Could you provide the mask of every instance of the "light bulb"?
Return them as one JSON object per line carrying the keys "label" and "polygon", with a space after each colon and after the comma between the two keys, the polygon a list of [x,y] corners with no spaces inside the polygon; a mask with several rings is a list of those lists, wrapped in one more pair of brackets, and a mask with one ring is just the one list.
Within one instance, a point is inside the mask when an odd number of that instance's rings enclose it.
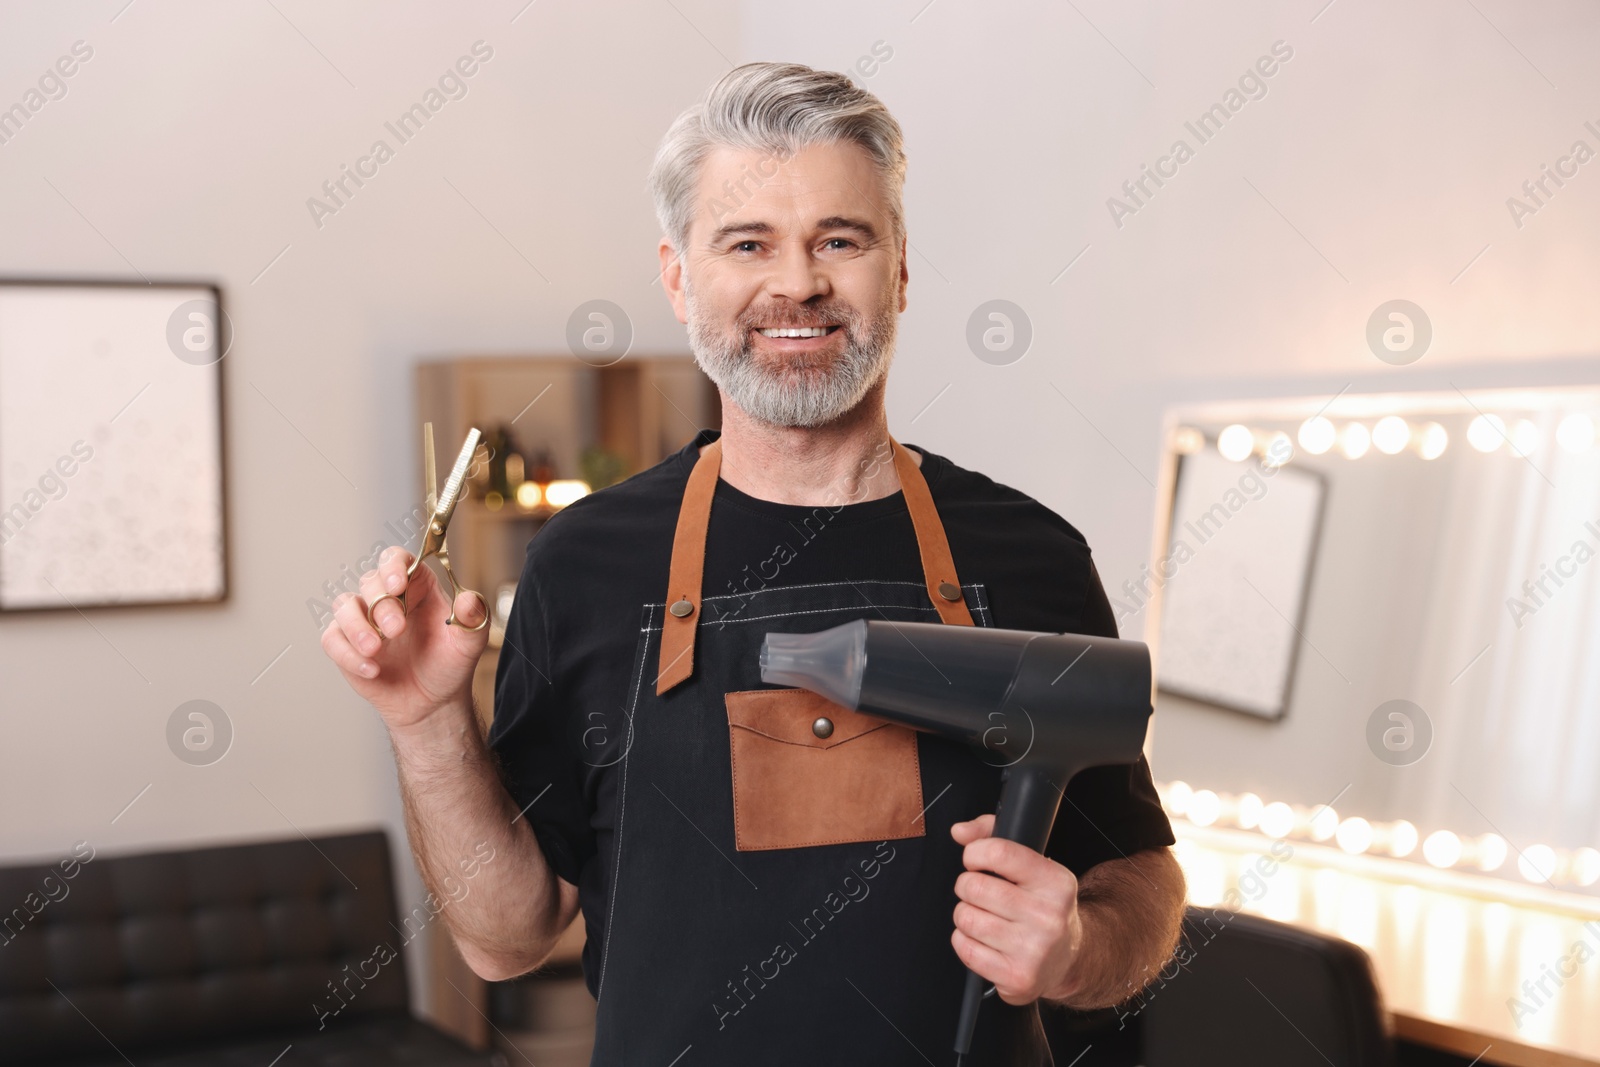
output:
{"label": "light bulb", "polygon": [[1249,458],[1254,448],[1254,435],[1249,428],[1241,424],[1234,424],[1223,429],[1219,435],[1217,445],[1219,453],[1226,459],[1236,462]]}
{"label": "light bulb", "polygon": [[1188,819],[1195,825],[1205,827],[1215,823],[1221,811],[1221,801],[1216,793],[1206,788],[1195,792],[1191,798],[1187,810]]}
{"label": "light bulb", "polygon": [[1518,861],[1518,869],[1525,879],[1531,882],[1549,881],[1556,873],[1557,859],[1555,852],[1551,847],[1543,844],[1533,844],[1523,851]]}
{"label": "light bulb", "polygon": [[1418,833],[1414,825],[1405,820],[1398,820],[1389,825],[1389,846],[1388,850],[1391,856],[1402,858],[1408,856],[1416,849],[1418,841]]}
{"label": "light bulb", "polygon": [[1364,424],[1356,422],[1347,423],[1340,433],[1339,441],[1342,452],[1349,459],[1358,459],[1365,455],[1371,445],[1371,434]]}
{"label": "light bulb", "polygon": [[1483,453],[1490,453],[1499,448],[1506,438],[1506,430],[1504,421],[1500,416],[1491,414],[1480,414],[1470,422],[1467,432],[1468,443],[1476,450]]}
{"label": "light bulb", "polygon": [[1335,836],[1340,823],[1337,811],[1330,806],[1323,805],[1311,818],[1309,828],[1313,840],[1321,842],[1326,841]]}
{"label": "light bulb", "polygon": [[1298,429],[1297,438],[1300,446],[1312,455],[1319,455],[1328,451],[1336,441],[1337,431],[1332,421],[1320,414],[1304,421]]}
{"label": "light bulb", "polygon": [[1274,802],[1266,805],[1262,813],[1259,825],[1262,832],[1270,837],[1281,839],[1286,837],[1293,831],[1295,819],[1293,811],[1289,805],[1283,802]]}
{"label": "light bulb", "polygon": [[1480,871],[1489,872],[1497,870],[1504,864],[1508,854],[1508,846],[1504,839],[1497,834],[1487,833],[1479,837],[1476,842],[1477,854],[1477,865]]}
{"label": "light bulb", "polygon": [[1293,445],[1287,434],[1280,431],[1271,434],[1267,439],[1262,452],[1262,466],[1273,468],[1283,467],[1292,457],[1294,450]]}
{"label": "light bulb", "polygon": [[1336,838],[1339,847],[1349,854],[1358,854],[1366,851],[1372,846],[1373,832],[1371,824],[1363,818],[1351,817],[1343,820],[1338,827]]}
{"label": "light bulb", "polygon": [[1423,855],[1427,862],[1438,868],[1446,868],[1454,866],[1460,859],[1462,851],[1462,844],[1460,838],[1450,831],[1440,830],[1429,835],[1423,844]]}
{"label": "light bulb", "polygon": [[1565,417],[1558,426],[1556,435],[1558,443],[1568,451],[1578,453],[1584,452],[1593,446],[1596,438],[1596,429],[1593,421],[1587,414],[1575,413]]}
{"label": "light bulb", "polygon": [[1444,453],[1448,445],[1449,435],[1445,428],[1437,422],[1428,422],[1422,428],[1418,435],[1418,447],[1420,456],[1425,460],[1434,460]]}
{"label": "light bulb", "polygon": [[1573,854],[1571,865],[1571,877],[1575,884],[1582,887],[1587,887],[1600,880],[1600,851],[1586,846],[1577,849]]}
{"label": "light bulb", "polygon": [[1387,455],[1396,455],[1407,447],[1411,437],[1411,429],[1404,419],[1397,415],[1390,415],[1379,420],[1372,429],[1372,444],[1380,452]]}
{"label": "light bulb", "polygon": [[1241,829],[1253,829],[1258,826],[1265,805],[1262,799],[1254,793],[1246,792],[1238,797],[1237,823]]}
{"label": "light bulb", "polygon": [[549,483],[544,492],[545,499],[553,507],[559,508],[564,507],[591,492],[587,483],[576,479],[559,479]]}
{"label": "light bulb", "polygon": [[1172,815],[1179,816],[1185,815],[1194,791],[1187,783],[1180,780],[1172,782],[1167,786],[1165,799],[1168,810]]}

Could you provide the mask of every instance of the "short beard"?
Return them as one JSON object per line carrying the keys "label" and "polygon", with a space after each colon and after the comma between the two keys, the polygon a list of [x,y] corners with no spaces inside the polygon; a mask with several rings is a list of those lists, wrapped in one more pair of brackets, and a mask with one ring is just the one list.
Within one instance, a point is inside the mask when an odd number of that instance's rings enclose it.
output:
{"label": "short beard", "polygon": [[[689,340],[696,363],[736,406],[754,420],[776,427],[815,427],[831,423],[854,409],[886,375],[893,355],[899,313],[893,302],[894,290],[889,289],[889,298],[866,320],[852,307],[842,302],[797,305],[775,315],[770,306],[740,314],[730,335],[718,332],[716,320],[697,300],[694,289],[685,278]],[[776,317],[790,323],[813,324],[838,323],[846,333],[843,355],[826,357],[827,365],[805,365],[797,356],[781,367],[765,366],[755,358],[750,331]]]}

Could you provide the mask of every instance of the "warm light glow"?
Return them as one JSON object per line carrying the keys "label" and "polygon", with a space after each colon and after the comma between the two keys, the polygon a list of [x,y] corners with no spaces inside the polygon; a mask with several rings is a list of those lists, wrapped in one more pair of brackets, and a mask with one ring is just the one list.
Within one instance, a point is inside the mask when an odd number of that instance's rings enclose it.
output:
{"label": "warm light glow", "polygon": [[576,479],[559,479],[549,483],[544,492],[545,501],[555,508],[564,507],[589,494],[590,489],[587,483]]}
{"label": "warm light glow", "polygon": [[1417,434],[1419,455],[1425,460],[1434,460],[1445,452],[1449,439],[1448,431],[1438,422],[1427,422]]}
{"label": "warm light glow", "polygon": [[1165,802],[1169,813],[1175,816],[1185,816],[1194,791],[1186,782],[1180,780],[1169,783],[1166,790]]}
{"label": "warm light glow", "polygon": [[1385,455],[1396,455],[1406,448],[1411,438],[1411,428],[1401,416],[1391,415],[1379,420],[1372,429],[1372,445]]}
{"label": "warm light glow", "polygon": [[1461,858],[1463,844],[1457,835],[1449,831],[1439,830],[1429,835],[1423,844],[1423,854],[1428,863],[1439,868],[1453,867]]}
{"label": "warm light glow", "polygon": [[1173,445],[1174,451],[1181,455],[1189,455],[1198,452],[1204,445],[1204,436],[1197,428],[1184,426],[1177,428],[1173,435]]}
{"label": "warm light glow", "polygon": [[1503,419],[1499,415],[1487,414],[1475,417],[1469,425],[1467,435],[1469,444],[1479,452],[1488,453],[1495,451],[1506,440],[1506,427]]}
{"label": "warm light glow", "polygon": [[1336,441],[1337,431],[1332,421],[1320,414],[1304,421],[1298,429],[1297,438],[1300,446],[1312,455],[1319,455],[1328,451]]}
{"label": "warm light glow", "polygon": [[1343,819],[1338,828],[1336,838],[1339,847],[1349,854],[1363,853],[1371,847],[1373,836],[1372,825],[1360,816]]}
{"label": "warm light glow", "polygon": [[1530,882],[1548,881],[1556,874],[1557,858],[1552,847],[1542,844],[1533,844],[1523,851],[1518,861],[1518,868],[1523,877]]}
{"label": "warm light glow", "polygon": [[542,496],[540,487],[536,482],[525,481],[518,485],[515,494],[516,503],[522,508],[530,510],[538,508],[541,502]]}
{"label": "warm light glow", "polygon": [[1508,846],[1503,838],[1493,832],[1477,837],[1476,844],[1478,869],[1485,872],[1491,872],[1499,869],[1504,863],[1508,854]]}
{"label": "warm light glow", "polygon": [[1281,802],[1272,802],[1264,808],[1259,823],[1261,831],[1268,836],[1279,839],[1287,837],[1293,831],[1295,819],[1294,813],[1288,804]]}
{"label": "warm light glow", "polygon": [[1294,451],[1292,443],[1286,433],[1277,430],[1269,436],[1263,450],[1262,464],[1266,467],[1275,468],[1281,467],[1291,459]]}
{"label": "warm light glow", "polygon": [[1600,880],[1600,851],[1590,847],[1581,847],[1573,853],[1571,865],[1571,876],[1574,883],[1581,887],[1587,887]]}
{"label": "warm light glow", "polygon": [[1200,826],[1209,826],[1215,823],[1221,811],[1221,800],[1215,792],[1203,789],[1195,792],[1190,799],[1187,812],[1189,820],[1194,824]]}
{"label": "warm light glow", "polygon": [[1517,421],[1512,430],[1510,436],[1513,453],[1520,456],[1527,456],[1536,451],[1540,444],[1541,434],[1536,424],[1526,418]]}
{"label": "warm light glow", "polygon": [[1241,424],[1234,424],[1223,429],[1219,435],[1217,445],[1219,453],[1225,458],[1231,461],[1242,461],[1250,456],[1254,448],[1254,436],[1249,428]]}
{"label": "warm light glow", "polygon": [[1339,817],[1337,811],[1330,806],[1324,805],[1318,809],[1311,819],[1309,828],[1313,840],[1321,842],[1329,840],[1336,835],[1339,825]]}
{"label": "warm light glow", "polygon": [[1414,825],[1405,820],[1398,820],[1389,826],[1389,839],[1388,852],[1395,857],[1402,858],[1411,854],[1416,849],[1418,841],[1418,832]]}
{"label": "warm light glow", "polygon": [[1596,438],[1596,428],[1590,416],[1582,413],[1575,413],[1565,417],[1558,426],[1556,437],[1560,446],[1570,452],[1581,453],[1592,447]]}
{"label": "warm light glow", "polygon": [[1241,829],[1253,829],[1258,826],[1265,805],[1262,799],[1254,793],[1246,792],[1238,797],[1237,824]]}
{"label": "warm light glow", "polygon": [[1345,425],[1339,436],[1339,442],[1341,450],[1348,459],[1358,459],[1365,455],[1371,445],[1371,434],[1364,424],[1357,422],[1353,422]]}

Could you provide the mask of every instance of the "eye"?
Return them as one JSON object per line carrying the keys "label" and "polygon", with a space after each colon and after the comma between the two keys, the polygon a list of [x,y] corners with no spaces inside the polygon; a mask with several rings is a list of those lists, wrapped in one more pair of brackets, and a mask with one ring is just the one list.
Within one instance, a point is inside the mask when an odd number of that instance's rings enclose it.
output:
{"label": "eye", "polygon": [[854,247],[856,243],[850,239],[841,237],[837,237],[826,240],[824,246],[842,250],[843,248]]}
{"label": "eye", "polygon": [[736,243],[733,247],[733,251],[739,252],[744,251],[753,252],[759,248],[759,242],[752,240],[746,240]]}

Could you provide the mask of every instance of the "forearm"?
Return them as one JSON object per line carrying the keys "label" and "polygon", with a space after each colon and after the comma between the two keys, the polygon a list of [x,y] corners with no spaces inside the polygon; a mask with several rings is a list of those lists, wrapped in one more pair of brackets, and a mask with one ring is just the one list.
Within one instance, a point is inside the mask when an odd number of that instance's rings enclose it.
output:
{"label": "forearm", "polygon": [[1088,870],[1078,884],[1078,906],[1083,936],[1065,985],[1046,996],[1071,1008],[1083,1010],[1115,1006],[1138,992],[1157,974],[1178,943],[1187,890],[1182,870],[1168,848],[1141,851],[1128,858],[1104,862]]}
{"label": "forearm", "polygon": [[[443,906],[440,912],[466,962],[483,978],[506,978],[528,971],[544,960],[571,917],[560,883],[549,867],[533,833],[502,784],[469,704],[443,708],[417,727],[390,730],[410,842],[425,885]],[[464,862],[474,871],[470,881],[464,878]]]}

